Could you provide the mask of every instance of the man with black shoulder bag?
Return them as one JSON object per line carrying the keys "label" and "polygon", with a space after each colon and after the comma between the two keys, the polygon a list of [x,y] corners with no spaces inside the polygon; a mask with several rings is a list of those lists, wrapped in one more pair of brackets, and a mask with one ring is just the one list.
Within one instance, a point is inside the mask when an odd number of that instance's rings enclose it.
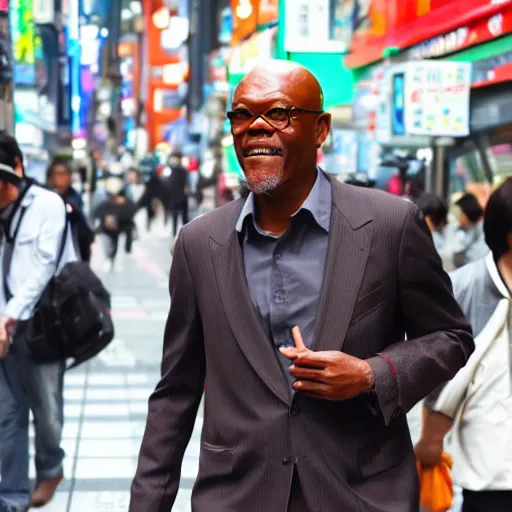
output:
{"label": "man with black shoulder bag", "polygon": [[[25,510],[29,506],[44,506],[52,497],[62,478],[62,462],[65,454],[60,448],[63,419],[62,389],[66,360],[43,364],[32,359],[24,341],[34,310],[53,276],[68,263],[77,260],[71,236],[65,236],[67,225],[66,206],[58,195],[22,178],[22,155],[15,140],[5,133],[0,133],[0,220],[3,230],[0,260],[1,283],[0,290],[0,512],[16,512]],[[31,500],[28,474],[29,460],[28,441],[29,407],[33,413],[36,426],[36,465],[38,476],[37,487]]]}

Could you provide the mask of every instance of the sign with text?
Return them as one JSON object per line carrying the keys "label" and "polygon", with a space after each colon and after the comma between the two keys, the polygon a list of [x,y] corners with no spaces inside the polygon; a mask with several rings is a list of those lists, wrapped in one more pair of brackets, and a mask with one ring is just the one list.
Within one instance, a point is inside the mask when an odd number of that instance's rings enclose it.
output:
{"label": "sign with text", "polygon": [[[470,107],[471,63],[428,61],[421,62],[411,62],[398,67],[402,68],[392,72],[392,79],[395,84],[401,84],[403,95],[403,100],[397,97],[394,100],[394,110],[400,113],[396,120],[395,127],[410,135],[444,136],[453,137],[463,137],[469,135]],[[394,96],[399,93],[395,86]],[[401,75],[404,80],[397,79]]]}
{"label": "sign with text", "polygon": [[332,31],[330,0],[286,0],[285,38],[285,51],[290,52],[306,52],[310,53],[319,52],[327,52],[340,53],[346,50],[348,46],[348,40],[344,41],[331,38]]}

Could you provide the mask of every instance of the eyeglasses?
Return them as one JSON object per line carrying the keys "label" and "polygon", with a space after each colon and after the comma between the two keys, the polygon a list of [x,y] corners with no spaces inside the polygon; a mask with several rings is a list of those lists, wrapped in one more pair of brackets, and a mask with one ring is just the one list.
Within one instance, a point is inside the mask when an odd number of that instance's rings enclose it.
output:
{"label": "eyeglasses", "polygon": [[257,118],[261,118],[269,125],[273,128],[279,131],[285,130],[291,123],[291,118],[294,113],[308,113],[318,115],[323,114],[325,111],[317,110],[311,110],[294,107],[287,108],[277,107],[269,110],[265,113],[260,115],[254,113],[247,109],[238,109],[227,112],[227,116],[230,121],[233,135],[237,135],[248,129]]}

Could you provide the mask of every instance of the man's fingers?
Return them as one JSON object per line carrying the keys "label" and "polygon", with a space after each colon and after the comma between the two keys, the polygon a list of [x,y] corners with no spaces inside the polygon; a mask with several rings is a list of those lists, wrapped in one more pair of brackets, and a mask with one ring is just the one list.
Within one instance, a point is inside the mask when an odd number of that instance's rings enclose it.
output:
{"label": "man's fingers", "polygon": [[294,362],[295,365],[304,368],[309,368],[324,369],[327,365],[329,361],[323,356],[321,352],[307,351],[309,352],[300,352]]}
{"label": "man's fingers", "polygon": [[304,380],[298,380],[293,384],[293,388],[295,391],[302,392],[308,394],[310,393],[319,396],[327,395],[329,388],[327,385],[319,382]]}
{"label": "man's fingers", "polygon": [[292,360],[294,360],[298,357],[299,353],[299,351],[294,347],[288,347],[284,348],[280,348],[280,352],[286,357]]}
{"label": "man's fingers", "polygon": [[323,382],[323,374],[321,369],[307,368],[301,367],[294,364],[290,368],[291,375],[297,379],[302,380],[308,380],[312,381]]}
{"label": "man's fingers", "polygon": [[295,343],[295,347],[301,352],[305,352],[308,351],[307,347],[305,346],[300,330],[299,326],[295,326],[292,330],[292,335]]}

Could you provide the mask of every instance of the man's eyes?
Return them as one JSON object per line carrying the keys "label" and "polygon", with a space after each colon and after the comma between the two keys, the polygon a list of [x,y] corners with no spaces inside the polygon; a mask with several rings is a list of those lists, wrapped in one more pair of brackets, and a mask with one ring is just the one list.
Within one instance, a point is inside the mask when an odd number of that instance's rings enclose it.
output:
{"label": "man's eyes", "polygon": [[253,115],[250,111],[244,110],[234,110],[236,111],[232,112],[232,117],[239,120],[249,119],[253,117]]}

